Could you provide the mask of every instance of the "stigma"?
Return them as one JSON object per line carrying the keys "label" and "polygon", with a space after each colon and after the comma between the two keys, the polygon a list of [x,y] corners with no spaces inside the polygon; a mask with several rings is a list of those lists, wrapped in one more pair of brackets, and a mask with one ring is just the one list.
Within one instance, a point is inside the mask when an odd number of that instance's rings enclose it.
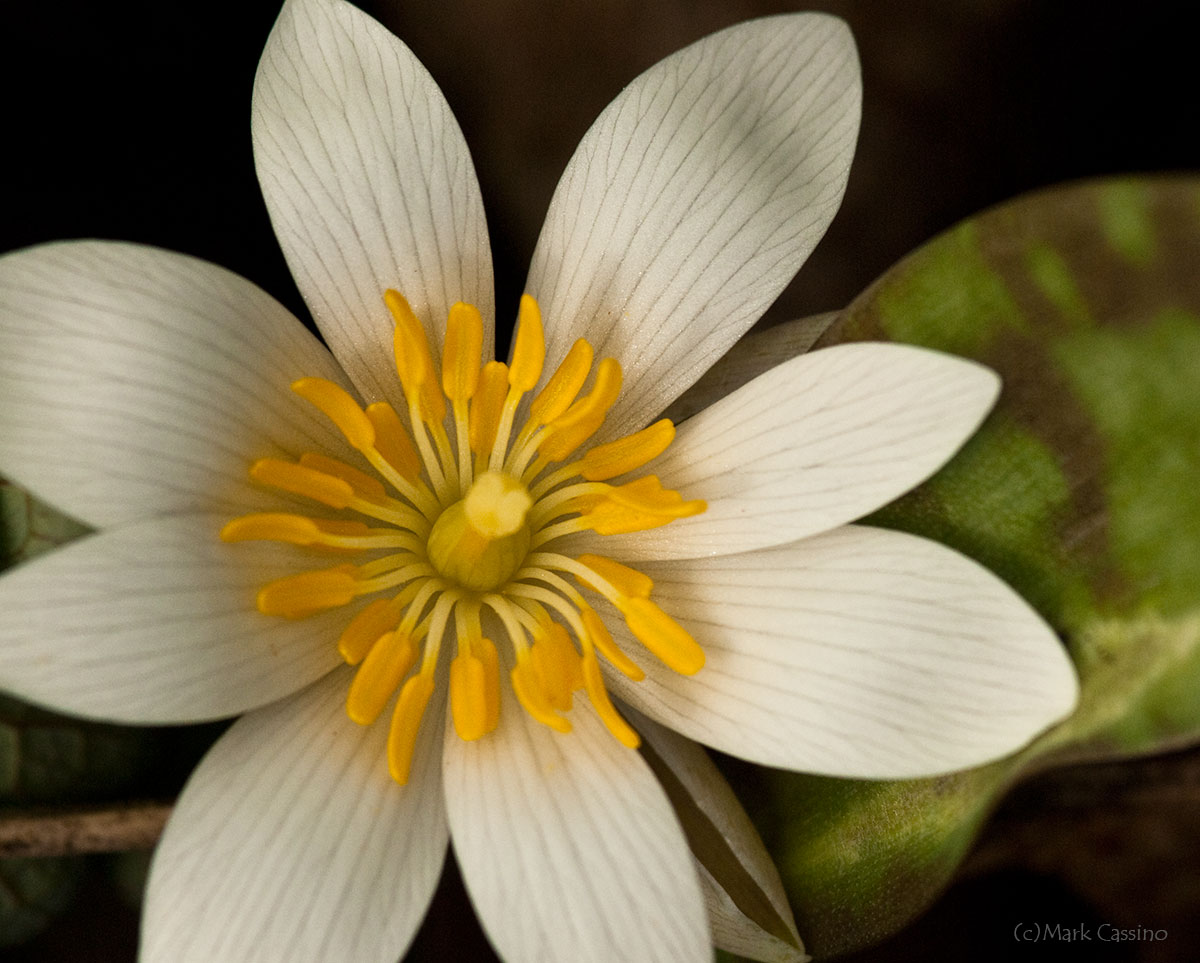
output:
{"label": "stigma", "polygon": [[[393,701],[387,753],[391,778],[406,784],[422,716],[439,680],[448,678],[450,715],[459,738],[480,740],[498,726],[500,701],[508,691],[531,717],[556,731],[568,732],[575,693],[582,691],[613,737],[635,749],[640,740],[607,695],[601,661],[636,682],[645,677],[642,668],[615,643],[604,619],[621,618],[650,654],[675,671],[691,675],[704,666],[704,652],[688,632],[654,603],[650,577],[604,554],[565,554],[554,543],[580,531],[602,536],[654,528],[705,511],[705,503],[663,488],[656,475],[639,473],[674,439],[674,425],[666,418],[614,442],[591,444],[622,389],[620,364],[608,357],[595,364],[592,345],[580,338],[544,384],[545,344],[540,310],[534,298],[522,296],[510,362],[482,359],[483,321],[476,307],[460,302],[449,310],[440,365],[435,362],[424,327],[402,295],[389,289],[383,298],[393,317],[396,370],[406,405],[398,411],[385,401],[363,406],[337,383],[304,377],[290,386],[335,426],[360,457],[358,465],[310,451],[294,461],[263,457],[248,469],[257,483],[313,502],[321,514],[261,513],[234,518],[220,532],[225,542],[265,539],[329,551],[341,564],[292,574],[262,586],[256,604],[262,614],[294,619],[358,603],[336,644],[342,658],[357,669],[346,696],[348,716],[358,724],[373,725]],[[605,600],[604,618],[582,589]]]}

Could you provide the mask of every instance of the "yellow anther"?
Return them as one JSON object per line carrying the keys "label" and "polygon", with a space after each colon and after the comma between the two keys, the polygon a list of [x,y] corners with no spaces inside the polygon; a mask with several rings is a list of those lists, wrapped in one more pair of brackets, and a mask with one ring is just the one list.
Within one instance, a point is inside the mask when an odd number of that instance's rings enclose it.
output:
{"label": "yellow anther", "polygon": [[585,653],[582,662],[582,678],[591,703],[611,734],[627,747],[636,749],[640,744],[640,737],[620,715],[612,704],[605,688],[602,675],[594,653],[589,651]]}
{"label": "yellow anther", "polygon": [[566,733],[572,731],[570,721],[556,713],[541,685],[527,649],[523,649],[518,652],[517,665],[512,669],[511,679],[514,692],[522,707],[536,720],[560,732]]}
{"label": "yellow anther", "polygon": [[406,299],[397,291],[390,289],[384,293],[385,303],[392,315],[395,323],[393,342],[397,372],[406,397],[411,398],[418,395],[421,385],[434,378],[433,363],[426,332]]}
{"label": "yellow anther", "polygon": [[287,513],[257,513],[233,519],[222,528],[220,535],[223,541],[232,542],[255,540],[269,540],[304,546],[327,544],[327,536],[365,536],[371,531],[363,522],[316,519]]}
{"label": "yellow anther", "polygon": [[[493,661],[490,667],[485,659],[472,652],[461,652],[451,662],[449,679],[451,712],[457,734],[466,741],[476,740],[494,729],[498,719],[498,678],[495,672],[498,662]],[[495,648],[491,645],[491,653],[495,655]]]}
{"label": "yellow anther", "polygon": [[707,503],[702,500],[684,501],[677,491],[664,489],[656,476],[645,476],[625,485],[615,487],[586,507],[581,504],[578,509],[584,512],[583,520],[598,534],[607,535],[639,531],[659,527],[679,518],[700,514],[706,510]]}
{"label": "yellow anther", "polygon": [[340,479],[350,485],[356,497],[364,498],[369,501],[380,502],[386,500],[386,492],[382,483],[376,478],[367,474],[352,466],[333,458],[315,453],[304,453],[299,460],[299,464],[303,467]]}
{"label": "yellow anther", "polygon": [[580,657],[563,626],[555,622],[546,622],[531,648],[531,659],[543,691],[554,708],[566,712],[572,707],[572,692],[583,684],[580,666]]}
{"label": "yellow anther", "polygon": [[618,671],[635,682],[645,679],[645,672],[637,665],[617,646],[607,628],[592,607],[583,607],[580,614],[585,628],[592,643]]}
{"label": "yellow anther", "polygon": [[347,604],[354,598],[357,581],[354,576],[355,568],[349,565],[344,565],[329,569],[306,572],[281,578],[268,583],[257,594],[257,608],[262,614],[283,616],[289,618],[301,618],[331,608]]}
{"label": "yellow anther", "polygon": [[355,497],[353,486],[343,479],[306,466],[267,457],[253,463],[249,472],[252,479],[279,489],[308,498],[334,508],[346,508]]}
{"label": "yellow anther", "polygon": [[662,419],[640,431],[612,442],[594,447],[585,454],[580,464],[580,475],[591,481],[604,481],[622,474],[638,469],[665,451],[675,437],[675,425],[668,419]]}
{"label": "yellow anther", "polygon": [[356,673],[347,697],[347,713],[352,720],[362,725],[368,725],[376,720],[415,662],[416,649],[411,636],[397,630],[386,632],[377,639]]}
{"label": "yellow anther", "polygon": [[647,648],[667,666],[680,674],[691,675],[699,671],[705,663],[704,652],[691,635],[653,602],[644,597],[620,600],[617,604],[625,619],[630,630]]}
{"label": "yellow anther", "polygon": [[497,727],[499,718],[500,696],[498,651],[494,643],[486,638],[479,638],[474,643],[471,648],[484,667],[486,705],[485,732],[492,732]]}
{"label": "yellow anther", "polygon": [[614,358],[604,358],[597,367],[595,381],[591,392],[573,403],[567,411],[546,426],[544,435],[538,445],[539,454],[550,460],[565,460],[600,428],[608,412],[618,397],[622,379],[620,365]]}
{"label": "yellow anther", "polygon": [[480,312],[472,305],[459,301],[451,307],[448,318],[443,351],[442,382],[444,393],[451,401],[466,401],[474,395],[479,379],[482,354],[483,324]]}
{"label": "yellow anther", "polygon": [[641,511],[609,502],[602,502],[579,519],[589,528],[601,535],[610,535],[650,530],[667,524],[679,518],[703,512],[707,504],[701,501],[684,503],[687,511],[671,513]]}
{"label": "yellow anther", "polygon": [[403,610],[394,600],[384,599],[377,599],[360,611],[348,624],[339,639],[338,650],[344,660],[350,665],[356,665],[363,660],[375,644],[384,634],[394,630],[398,624]]}
{"label": "yellow anther", "polygon": [[487,472],[476,478],[464,499],[464,513],[469,524],[480,534],[492,539],[510,535],[520,530],[525,524],[532,500],[526,488],[520,481],[500,472]]}
{"label": "yellow anther", "polygon": [[508,388],[508,367],[505,363],[493,361],[488,363],[482,368],[479,385],[471,403],[469,421],[469,438],[471,451],[485,458],[492,450],[502,416]]}
{"label": "yellow anther", "polygon": [[686,504],[678,492],[664,488],[656,475],[646,475],[620,486],[610,486],[603,499],[646,512],[675,513]]}
{"label": "yellow anther", "polygon": [[520,300],[518,318],[508,379],[510,386],[522,392],[531,391],[540,378],[545,360],[545,343],[540,310],[535,299],[524,293]]}
{"label": "yellow anther", "polygon": [[399,416],[391,405],[386,402],[377,402],[368,406],[365,413],[375,430],[375,446],[380,455],[404,478],[410,481],[416,481],[421,472],[421,462],[412,441]]}
{"label": "yellow anther", "polygon": [[309,377],[292,382],[291,389],[321,411],[338,429],[356,450],[365,451],[375,447],[375,433],[372,423],[352,396],[338,385],[323,378]]}
{"label": "yellow anther", "polygon": [[[653,587],[653,580],[645,574],[606,557],[585,554],[579,556],[576,560],[594,572],[601,578],[608,582],[622,598],[648,598]],[[589,588],[596,588],[581,577],[576,577]]]}
{"label": "yellow anther", "polygon": [[389,771],[394,781],[402,785],[408,782],[416,742],[422,718],[434,687],[433,673],[421,672],[409,678],[402,689],[392,717],[387,747]]}
{"label": "yellow anther", "polygon": [[389,289],[383,296],[395,322],[393,343],[397,372],[406,397],[411,405],[416,404],[423,419],[429,422],[439,422],[444,418],[445,410],[443,397],[437,386],[432,357],[426,331],[406,300],[399,292]]}
{"label": "yellow anther", "polygon": [[585,382],[590,371],[593,358],[593,348],[585,339],[578,339],[547,383],[531,403],[529,411],[530,422],[538,425],[550,422],[564,413],[575,399]]}

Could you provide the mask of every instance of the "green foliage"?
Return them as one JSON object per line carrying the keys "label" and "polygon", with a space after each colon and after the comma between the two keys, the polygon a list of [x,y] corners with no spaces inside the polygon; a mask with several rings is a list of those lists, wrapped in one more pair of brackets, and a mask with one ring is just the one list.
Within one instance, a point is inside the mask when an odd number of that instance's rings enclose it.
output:
{"label": "green foliage", "polygon": [[998,406],[979,433],[941,473],[869,521],[941,540],[987,565],[1028,598],[1064,637],[1081,676],[1081,700],[1074,715],[1020,752],[986,767],[937,779],[870,783],[785,774],[773,776],[774,802],[785,829],[780,864],[806,945],[818,957],[849,951],[888,936],[926,906],[947,883],[987,815],[1012,782],[1036,769],[1070,760],[1130,756],[1200,742],[1200,484],[1200,181],[1177,178],[1093,182],[1049,190],[997,207],[940,236],[889,271],[846,310],[821,341],[898,340],[974,357],[1002,374],[1004,387]]}

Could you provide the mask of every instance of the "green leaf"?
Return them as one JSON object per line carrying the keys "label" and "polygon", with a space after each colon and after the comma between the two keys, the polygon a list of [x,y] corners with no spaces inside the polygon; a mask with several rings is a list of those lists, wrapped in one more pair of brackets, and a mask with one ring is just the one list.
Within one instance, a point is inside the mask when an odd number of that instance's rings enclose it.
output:
{"label": "green leaf", "polygon": [[68,542],[90,532],[89,528],[34,498],[30,493],[0,476],[0,571],[30,559],[40,553]]}
{"label": "green leaf", "polygon": [[85,864],[82,857],[52,859],[0,859],[0,948],[19,945],[41,932],[52,919],[66,908],[75,892]]}
{"label": "green leaf", "polygon": [[1005,382],[999,405],[976,437],[934,478],[868,521],[936,538],[987,565],[1029,599],[1065,639],[1081,676],[1081,701],[1074,715],[1018,754],[977,770],[931,780],[869,783],[784,774],[774,777],[775,802],[785,829],[780,863],[806,945],[818,957],[852,950],[888,936],[926,906],[948,882],[986,817],[1006,789],[1028,772],[1064,761],[1135,755],[1200,742],[1200,357],[1200,179],[1164,178],[1092,182],[1048,190],[995,208],[941,235],[888,272],[849,307],[820,341],[896,340],[976,358],[999,372]]}

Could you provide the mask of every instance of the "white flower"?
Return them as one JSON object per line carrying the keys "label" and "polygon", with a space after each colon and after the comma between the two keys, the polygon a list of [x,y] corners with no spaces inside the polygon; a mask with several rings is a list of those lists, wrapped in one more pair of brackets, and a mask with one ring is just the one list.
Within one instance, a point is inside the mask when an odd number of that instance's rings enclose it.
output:
{"label": "white flower", "polygon": [[[188,257],[134,245],[76,241],[20,251],[0,260],[0,470],[100,532],[0,579],[0,682],[23,697],[81,715],[130,723],[190,722],[244,713],[192,775],[154,859],[141,949],[145,960],[396,960],[427,909],[451,836],[472,899],[495,948],[508,959],[702,959],[711,952],[698,876],[672,809],[595,676],[568,712],[561,703],[586,672],[598,632],[577,630],[577,591],[519,545],[510,568],[492,550],[551,500],[550,486],[493,474],[478,511],[499,520],[466,565],[461,519],[432,561],[426,623],[402,631],[431,686],[425,713],[401,710],[388,779],[388,725],[352,723],[345,707],[352,677],[336,646],[350,618],[331,576],[317,576],[301,596],[287,574],[331,565],[316,549],[226,538],[272,535],[298,523],[246,513],[281,512],[281,495],[248,476],[303,492],[295,459],[309,451],[368,466],[319,408],[361,443],[365,415],[349,395],[414,411],[397,377],[386,289],[403,292],[420,326],[395,297],[402,365],[421,365],[421,329],[441,359],[443,323],[457,301],[478,306],[482,357],[492,353],[493,294],[489,244],[472,161],[441,93],[407,49],[371,19],[339,0],[289,0],[267,44],[253,94],[256,168],[280,243],[330,351],[249,281]],[[821,351],[786,362],[685,423],[652,468],[668,491],[606,505],[621,518],[679,514],[669,525],[625,534],[568,533],[554,542],[555,557],[592,552],[638,565],[663,613],[638,633],[687,676],[651,656],[612,607],[591,597],[620,650],[647,673],[640,683],[606,665],[605,680],[630,707],[708,745],[766,764],[846,776],[902,778],[968,767],[1016,749],[1072,708],[1076,679],[1054,635],[1018,597],[975,563],[913,536],[848,524],[926,479],[972,433],[995,399],[996,377],[977,365],[911,347],[863,344]],[[860,77],[845,26],[823,15],[789,15],[737,25],[675,54],[630,84],[587,133],[556,191],[526,285],[545,317],[545,382],[579,337],[620,364],[625,384],[591,444],[640,430],[723,353],[778,295],[825,230],[841,198],[857,128]],[[494,637],[506,668],[538,632],[539,602],[571,628],[584,655],[564,655],[573,677],[557,686],[535,672],[521,701],[491,677],[448,683],[456,650],[481,658],[480,631]],[[455,501],[478,466],[510,469],[523,442],[491,459],[416,428],[424,476],[411,484],[411,500]],[[510,381],[542,374],[534,302],[526,302]],[[642,578],[598,560],[581,574],[606,576],[619,606],[646,596]],[[422,559],[429,528],[400,499],[391,539]],[[470,599],[491,592],[504,621],[474,629]],[[469,374],[479,355],[453,344],[446,356]],[[481,410],[502,416],[508,380]]]}

